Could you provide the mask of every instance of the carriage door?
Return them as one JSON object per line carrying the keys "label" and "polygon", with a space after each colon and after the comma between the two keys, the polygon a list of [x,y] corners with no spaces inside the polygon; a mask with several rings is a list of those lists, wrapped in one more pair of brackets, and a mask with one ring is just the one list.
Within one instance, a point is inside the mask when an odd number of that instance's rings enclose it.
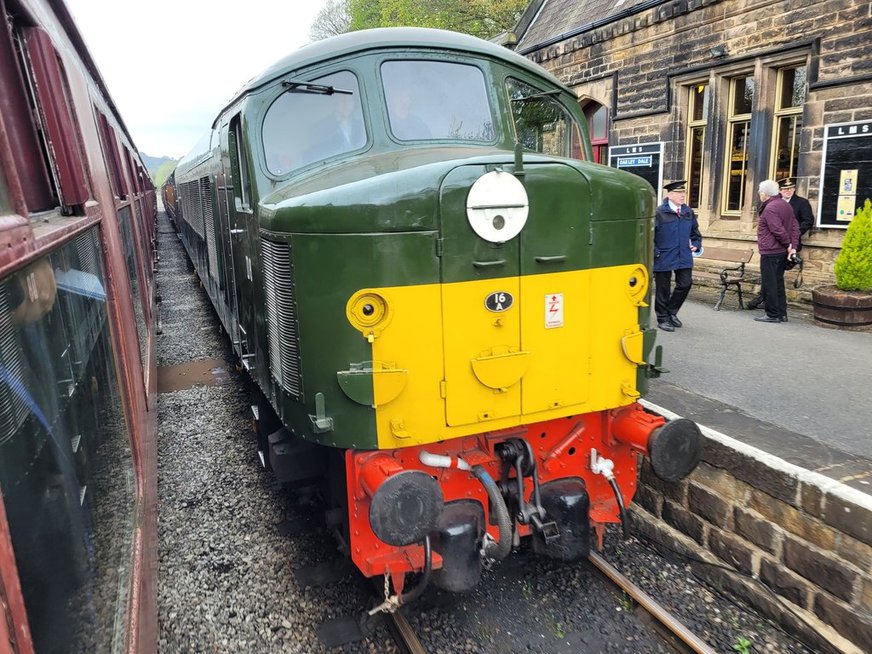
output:
{"label": "carriage door", "polygon": [[[482,423],[483,427],[492,420],[521,415],[521,381],[529,363],[528,354],[522,350],[520,341],[519,262],[519,243],[517,237],[500,244],[501,237],[516,227],[510,214],[495,207],[501,204],[518,204],[512,194],[519,186],[514,175],[480,166],[458,166],[446,176],[440,189],[442,318],[445,377],[444,394],[447,424],[451,426]],[[478,208],[473,209],[481,220],[475,230],[467,215],[467,198],[469,194]],[[471,194],[481,190],[478,200]]]}
{"label": "carriage door", "polygon": [[234,309],[233,313],[235,337],[234,346],[244,367],[249,371],[254,368],[256,352],[253,306],[253,274],[251,252],[251,230],[257,231],[253,224],[256,219],[252,206],[251,191],[251,180],[244,152],[241,146],[243,142],[240,120],[238,115],[231,120],[227,137],[227,157],[222,159],[229,167],[232,195],[230,199],[230,219],[229,240],[232,260],[233,298]]}

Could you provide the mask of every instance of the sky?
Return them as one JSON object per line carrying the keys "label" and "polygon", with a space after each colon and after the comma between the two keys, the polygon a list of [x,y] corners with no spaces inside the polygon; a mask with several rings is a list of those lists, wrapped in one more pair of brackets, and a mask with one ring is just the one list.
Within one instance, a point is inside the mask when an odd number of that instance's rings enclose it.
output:
{"label": "sky", "polygon": [[308,42],[310,26],[327,0],[246,0],[239,2],[224,0],[151,0],[145,1],[65,0],[118,109],[138,149],[149,156],[181,158],[208,130],[219,111],[244,83],[275,62]]}

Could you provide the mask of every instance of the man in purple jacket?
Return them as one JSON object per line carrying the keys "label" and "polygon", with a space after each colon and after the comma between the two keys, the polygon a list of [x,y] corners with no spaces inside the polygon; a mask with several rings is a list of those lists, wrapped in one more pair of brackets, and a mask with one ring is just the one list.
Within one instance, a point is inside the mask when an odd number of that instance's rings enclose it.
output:
{"label": "man in purple jacket", "polygon": [[773,323],[787,322],[786,297],[784,281],[784,273],[787,260],[794,257],[800,236],[798,223],[790,206],[780,197],[778,183],[773,180],[765,180],[759,184],[759,197],[761,202],[757,232],[757,242],[761,260],[760,264],[762,292],[765,297],[766,315],[754,318],[756,321]]}

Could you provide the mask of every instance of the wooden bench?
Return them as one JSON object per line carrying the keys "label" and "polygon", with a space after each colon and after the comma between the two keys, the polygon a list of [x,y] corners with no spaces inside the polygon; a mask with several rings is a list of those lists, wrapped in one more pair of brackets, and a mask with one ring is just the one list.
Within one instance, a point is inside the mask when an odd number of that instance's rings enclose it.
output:
{"label": "wooden bench", "polygon": [[745,278],[745,272],[746,266],[750,261],[754,253],[753,248],[737,249],[722,247],[709,247],[703,246],[703,252],[695,259],[700,260],[708,260],[728,263],[733,265],[723,267],[718,273],[720,284],[720,295],[713,309],[720,310],[728,290],[736,290],[740,309],[744,309],[742,282],[752,283],[752,280]]}

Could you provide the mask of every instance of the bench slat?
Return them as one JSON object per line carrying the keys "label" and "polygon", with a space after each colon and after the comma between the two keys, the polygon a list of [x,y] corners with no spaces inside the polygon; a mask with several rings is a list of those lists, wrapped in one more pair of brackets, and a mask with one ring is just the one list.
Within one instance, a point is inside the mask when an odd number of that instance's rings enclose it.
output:
{"label": "bench slat", "polygon": [[738,249],[723,247],[704,247],[703,253],[698,257],[699,259],[712,260],[740,263],[749,263],[754,253],[754,249]]}

